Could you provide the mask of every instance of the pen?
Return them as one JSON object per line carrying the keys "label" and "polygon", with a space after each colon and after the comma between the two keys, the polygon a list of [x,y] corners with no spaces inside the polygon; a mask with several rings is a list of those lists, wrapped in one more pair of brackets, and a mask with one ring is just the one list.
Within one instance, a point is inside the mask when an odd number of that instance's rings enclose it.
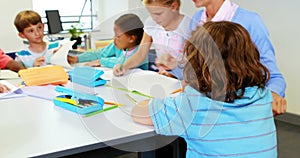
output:
{"label": "pen", "polygon": [[135,104],[137,104],[137,101],[133,98],[127,94],[126,93],[126,97]]}
{"label": "pen", "polygon": [[113,106],[100,110],[86,114],[85,117],[89,117],[94,115],[100,113],[114,109],[118,107],[118,105],[114,105],[116,106]]}

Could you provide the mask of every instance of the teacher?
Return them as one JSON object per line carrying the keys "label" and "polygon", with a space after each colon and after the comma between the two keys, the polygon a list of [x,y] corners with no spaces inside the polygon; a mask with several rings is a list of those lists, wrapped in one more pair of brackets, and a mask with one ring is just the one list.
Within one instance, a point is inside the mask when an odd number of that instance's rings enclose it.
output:
{"label": "teacher", "polygon": [[261,62],[269,69],[270,73],[270,79],[267,84],[267,87],[272,91],[273,101],[272,106],[273,114],[276,115],[281,114],[285,112],[287,107],[286,102],[285,95],[286,83],[281,72],[279,70],[277,66],[276,61],[274,49],[270,39],[268,31],[260,16],[257,13],[250,11],[244,9],[229,0],[193,0],[194,4],[197,8],[203,8],[194,14],[190,26],[191,30],[195,30],[197,26],[201,26],[208,21],[231,21],[239,24],[243,26],[249,33],[253,41],[259,50]]}

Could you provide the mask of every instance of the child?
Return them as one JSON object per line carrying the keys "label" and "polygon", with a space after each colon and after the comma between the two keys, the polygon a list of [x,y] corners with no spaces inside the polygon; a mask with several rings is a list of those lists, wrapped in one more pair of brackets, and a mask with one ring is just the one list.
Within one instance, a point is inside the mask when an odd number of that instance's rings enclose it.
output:
{"label": "child", "polygon": [[[69,63],[73,64],[79,62],[83,62],[92,61],[85,65],[92,66],[102,66],[111,68],[117,64],[124,62],[138,50],[138,45],[140,44],[143,34],[143,23],[137,15],[133,14],[126,14],[119,17],[114,23],[114,32],[115,34],[114,38],[114,42],[105,47],[94,52],[86,52],[78,56],[68,56]],[[139,66],[139,68],[146,70],[148,69],[148,58],[145,58]]]}
{"label": "child", "polygon": [[27,39],[29,43],[28,47],[21,51],[16,53],[16,59],[17,61],[21,61],[27,68],[32,67],[36,67],[43,66],[50,63],[50,59],[58,47],[59,45],[60,44],[56,43],[49,44],[43,41],[44,35],[44,24],[42,23],[40,15],[36,12],[31,10],[25,10],[20,12],[19,12],[15,18],[14,23],[15,26],[19,33],[18,34],[21,38],[26,39]]}
{"label": "child", "polygon": [[22,69],[26,69],[25,68],[22,64],[18,62],[13,60],[10,56],[6,55],[0,48],[0,69],[5,69],[3,68],[9,69],[13,71],[17,72]]}
{"label": "child", "polygon": [[186,84],[182,93],[175,97],[168,97],[164,99],[154,99],[150,101],[143,101],[133,108],[132,113],[133,120],[139,123],[150,125],[154,125],[156,132],[163,135],[177,135],[184,138],[187,143],[187,150],[186,157],[190,158],[199,157],[277,157],[277,152],[276,131],[271,107],[272,101],[272,95],[270,90],[266,86],[267,81],[269,80],[270,74],[268,70],[260,61],[259,53],[255,45],[252,41],[247,31],[241,25],[231,22],[222,21],[220,22],[208,22],[203,25],[204,28],[197,28],[190,39],[190,41],[186,43],[185,52],[187,63],[184,67],[184,80]]}
{"label": "child", "polygon": [[[123,75],[127,70],[135,67],[141,63],[148,55],[151,45],[153,42],[156,53],[159,62],[157,62],[161,73],[165,74],[170,74],[167,76],[174,76],[175,78],[182,79],[182,69],[178,68],[176,64],[174,67],[174,62],[181,60],[182,56],[185,39],[189,37],[190,32],[189,27],[190,19],[184,15],[179,12],[180,4],[180,0],[144,0],[145,5],[147,9],[151,16],[146,20],[145,25],[143,38],[141,44],[141,46],[135,55],[132,56],[129,60],[125,62],[124,66],[119,64],[114,67],[114,74],[117,76]],[[172,70],[168,73],[164,69]],[[166,62],[161,62],[161,59],[166,60]],[[169,63],[171,65],[164,65]]]}

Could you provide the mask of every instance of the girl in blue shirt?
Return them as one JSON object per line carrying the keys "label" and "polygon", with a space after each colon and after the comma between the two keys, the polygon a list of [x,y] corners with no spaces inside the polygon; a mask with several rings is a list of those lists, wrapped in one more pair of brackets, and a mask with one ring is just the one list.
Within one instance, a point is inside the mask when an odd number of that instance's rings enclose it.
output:
{"label": "girl in blue shirt", "polygon": [[270,72],[260,61],[260,55],[247,30],[237,23],[223,21],[219,22],[210,22],[204,23],[203,27],[198,27],[192,34],[192,36],[185,46],[186,63],[184,67],[184,80],[185,82],[184,91],[176,96],[172,96],[162,99],[152,99],[149,101],[143,101],[133,108],[132,113],[133,120],[142,124],[154,126],[156,133],[163,135],[174,136],[179,136],[185,139],[187,143],[186,158],[206,158],[216,157],[221,158],[236,157],[241,158],[264,157],[277,157],[277,152],[276,131],[272,111],[272,95],[270,90],[265,86],[270,77]]}
{"label": "girl in blue shirt", "polygon": [[[99,49],[94,52],[86,52],[78,56],[68,56],[68,60],[71,65],[78,62],[90,62],[85,65],[92,66],[102,66],[110,68],[114,67],[115,64],[122,63],[124,59],[125,61],[130,58],[138,49],[138,45],[140,44],[143,34],[143,23],[137,15],[133,14],[126,14],[121,16],[115,21],[114,26],[114,31],[115,35],[114,38],[114,42],[103,48]],[[139,65],[139,68],[146,70],[148,69],[148,57]]]}

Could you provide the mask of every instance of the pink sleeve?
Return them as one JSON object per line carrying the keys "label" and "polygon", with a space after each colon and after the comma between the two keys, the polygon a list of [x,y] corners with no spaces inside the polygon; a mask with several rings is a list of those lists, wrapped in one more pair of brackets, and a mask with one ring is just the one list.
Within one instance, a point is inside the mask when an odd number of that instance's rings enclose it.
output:
{"label": "pink sleeve", "polygon": [[12,58],[4,53],[0,48],[0,67],[1,69],[6,67],[7,63],[11,60],[12,60]]}

